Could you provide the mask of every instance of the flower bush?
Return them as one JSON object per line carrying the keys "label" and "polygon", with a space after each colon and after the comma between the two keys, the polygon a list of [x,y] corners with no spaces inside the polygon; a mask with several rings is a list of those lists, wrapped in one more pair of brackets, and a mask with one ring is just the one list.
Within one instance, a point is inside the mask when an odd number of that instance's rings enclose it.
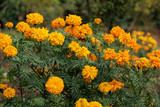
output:
{"label": "flower bush", "polygon": [[158,107],[160,104],[157,92],[155,86],[158,82],[155,78],[159,72],[160,64],[160,50],[156,50],[157,45],[157,41],[152,37],[150,33],[145,33],[140,31],[126,32],[118,26],[112,28],[110,32],[103,32],[94,27],[95,24],[101,25],[102,21],[99,17],[88,24],[82,24],[82,18],[79,16],[69,14],[66,19],[60,18],[54,19],[50,25],[52,29],[42,27],[43,20],[43,16],[38,13],[32,13],[26,16],[26,22],[20,22],[16,25],[17,31],[17,35],[15,35],[10,32],[10,36],[0,31],[0,41],[0,49],[5,55],[3,62],[9,62],[9,68],[7,74],[8,79],[12,86],[7,88],[7,84],[0,84],[0,91],[3,96],[0,100],[2,101],[1,105],[6,106],[34,106],[63,107],[130,107],[144,107],[153,106]]}

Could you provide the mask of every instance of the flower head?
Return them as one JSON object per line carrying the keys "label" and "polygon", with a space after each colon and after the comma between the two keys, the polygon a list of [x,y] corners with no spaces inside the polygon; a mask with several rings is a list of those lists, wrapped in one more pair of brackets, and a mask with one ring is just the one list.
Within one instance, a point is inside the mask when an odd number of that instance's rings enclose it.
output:
{"label": "flower head", "polygon": [[160,69],[160,58],[158,57],[150,57],[150,60],[149,60],[152,67],[154,67],[158,69]]}
{"label": "flower head", "polygon": [[90,53],[90,51],[85,47],[83,46],[79,48],[74,52],[76,52],[76,56],[80,57],[81,58],[86,57],[87,58]]}
{"label": "flower head", "polygon": [[140,58],[139,58],[135,61],[135,65],[140,68],[145,67],[149,67],[150,63],[148,59],[144,57]]}
{"label": "flower head", "polygon": [[9,99],[14,97],[16,92],[14,89],[9,87],[10,88],[5,89],[3,92],[3,96]]}
{"label": "flower head", "polygon": [[89,103],[88,103],[87,99],[83,98],[78,98],[80,99],[75,102],[75,107],[88,107]]}
{"label": "flower head", "polygon": [[108,83],[110,84],[112,88],[111,89],[112,92],[118,90],[116,89],[121,89],[122,87],[120,86],[124,86],[124,84],[115,80],[114,78],[111,82]]}
{"label": "flower head", "polygon": [[29,28],[29,30],[25,32],[25,38],[31,38],[31,36],[33,33],[33,31],[37,28],[32,27],[34,28]]}
{"label": "flower head", "polygon": [[80,43],[78,43],[74,41],[73,41],[69,44],[68,48],[72,51],[75,51],[79,49],[80,48],[81,48],[79,44]]}
{"label": "flower head", "polygon": [[103,21],[99,18],[95,18],[97,19],[94,19],[94,22],[97,24],[101,23]]}
{"label": "flower head", "polygon": [[118,52],[115,58],[116,60],[117,58],[116,62],[121,65],[124,65],[125,62],[129,63],[130,58],[129,51],[130,50],[125,50],[124,52],[120,51],[119,50],[119,54]]}
{"label": "flower head", "polygon": [[102,84],[101,82],[99,86],[98,86],[100,91],[104,93],[108,93],[111,89],[112,88],[110,84],[107,82],[102,82]]}
{"label": "flower head", "polygon": [[95,54],[91,54],[93,55],[90,55],[89,59],[95,61],[97,61],[97,56],[96,58]]}
{"label": "flower head", "polygon": [[64,87],[64,84],[62,79],[58,77],[50,77],[46,83],[45,86],[47,91],[53,94],[59,94],[63,91]]}
{"label": "flower head", "polygon": [[86,79],[84,80],[88,79],[92,80],[96,77],[98,73],[98,69],[95,68],[97,67],[87,65],[83,67],[85,67],[86,68],[82,69],[82,73],[83,79]]}
{"label": "flower head", "polygon": [[65,37],[65,36],[62,35],[62,33],[53,32],[50,34],[49,35],[48,41],[51,42],[52,45],[62,45],[64,41]]}
{"label": "flower head", "polygon": [[43,16],[38,13],[31,13],[27,15],[26,18],[27,18],[26,21],[29,25],[39,24],[43,23],[44,18],[43,17]]}
{"label": "flower head", "polygon": [[8,35],[3,33],[0,33],[0,42],[1,40],[0,45],[0,50],[1,50],[8,46],[12,44],[12,41],[11,36]]}
{"label": "flower head", "polygon": [[8,28],[12,28],[13,27],[13,23],[12,22],[8,22],[4,25]]}
{"label": "flower head", "polygon": [[104,50],[104,53],[103,58],[106,60],[111,60],[115,59],[116,53],[114,50],[115,49],[107,48],[107,50]]}
{"label": "flower head", "polygon": [[11,57],[17,55],[18,52],[16,48],[15,47],[10,45],[10,46],[5,47],[5,49],[3,49],[4,54],[9,57]]}
{"label": "flower head", "polygon": [[23,22],[19,22],[16,26],[17,27],[14,27],[18,29],[16,30],[20,32],[23,33],[29,30],[30,27],[27,23]]}
{"label": "flower head", "polygon": [[82,18],[80,16],[74,15],[69,14],[69,16],[66,16],[66,23],[70,25],[80,25],[82,22]]}
{"label": "flower head", "polygon": [[111,34],[117,38],[125,33],[125,31],[118,26],[114,27],[113,27],[110,32]]}
{"label": "flower head", "polygon": [[111,43],[115,41],[114,36],[111,34],[107,34],[102,38],[109,43]]}
{"label": "flower head", "polygon": [[6,84],[0,84],[0,89],[6,89],[8,85]]}
{"label": "flower head", "polygon": [[54,29],[58,29],[64,27],[66,23],[65,23],[64,19],[59,17],[59,18],[53,20],[52,22],[52,26]]}
{"label": "flower head", "polygon": [[123,44],[126,44],[129,40],[130,42],[131,38],[130,33],[123,33],[122,35],[118,36],[119,41]]}
{"label": "flower head", "polygon": [[87,107],[103,107],[102,104],[96,101],[91,101],[90,103],[89,101],[89,106]]}

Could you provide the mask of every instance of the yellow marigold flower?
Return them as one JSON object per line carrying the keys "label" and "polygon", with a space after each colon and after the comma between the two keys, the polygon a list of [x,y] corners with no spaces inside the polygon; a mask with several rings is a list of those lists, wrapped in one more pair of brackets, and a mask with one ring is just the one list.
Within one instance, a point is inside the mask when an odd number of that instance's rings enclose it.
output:
{"label": "yellow marigold flower", "polygon": [[127,42],[127,46],[133,48],[131,49],[135,49],[138,45],[136,41],[132,39],[131,39]]}
{"label": "yellow marigold flower", "polygon": [[102,104],[96,101],[91,101],[90,103],[89,101],[89,106],[87,107],[103,107]]}
{"label": "yellow marigold flower", "polygon": [[55,19],[52,21],[52,25],[53,29],[57,29],[61,28],[65,26],[65,22],[64,19],[59,17],[60,18]]}
{"label": "yellow marigold flower", "polygon": [[148,59],[144,57],[137,59],[135,63],[136,63],[137,67],[141,68],[144,67],[149,67],[150,64]]}
{"label": "yellow marigold flower", "polygon": [[37,28],[32,27],[34,28],[29,28],[29,30],[25,32],[25,38],[31,38],[31,36],[33,33],[33,31]]}
{"label": "yellow marigold flower", "polygon": [[111,89],[112,88],[110,84],[107,82],[102,82],[102,84],[101,82],[99,86],[98,86],[100,91],[104,93],[108,93]]}
{"label": "yellow marigold flower", "polygon": [[115,41],[114,36],[111,34],[107,34],[102,38],[109,43],[111,43]]}
{"label": "yellow marigold flower", "polygon": [[95,54],[92,54],[89,58],[90,60],[97,61],[97,56],[96,58]]}
{"label": "yellow marigold flower", "polygon": [[8,87],[10,88],[5,89],[3,92],[3,96],[9,99],[14,97],[16,93],[16,91],[12,88]]}
{"label": "yellow marigold flower", "polygon": [[75,51],[79,49],[80,48],[81,48],[79,44],[80,43],[78,43],[74,41],[73,41],[69,44],[68,48],[72,51]]}
{"label": "yellow marigold flower", "polygon": [[13,27],[13,23],[12,22],[8,22],[4,25],[8,28],[12,28]]}
{"label": "yellow marigold flower", "polygon": [[101,42],[99,40],[94,37],[91,38],[93,44]]}
{"label": "yellow marigold flower", "polygon": [[82,69],[82,73],[83,79],[89,79],[93,80],[97,75],[98,73],[98,69],[95,68],[97,67],[87,65],[83,67],[85,67],[86,68]]}
{"label": "yellow marigold flower", "polygon": [[118,37],[119,41],[123,44],[126,44],[129,40],[130,42],[131,38],[130,33],[125,33],[123,34]]}
{"label": "yellow marigold flower", "polygon": [[8,85],[6,84],[0,84],[0,89],[6,89]]}
{"label": "yellow marigold flower", "polygon": [[64,87],[64,84],[62,79],[58,77],[54,76],[56,77],[50,77],[46,83],[45,86],[47,91],[53,94],[59,94],[63,91]]}
{"label": "yellow marigold flower", "polygon": [[2,50],[6,47],[12,44],[12,41],[11,36],[8,35],[3,33],[0,33],[0,50]]}
{"label": "yellow marigold flower", "polygon": [[124,86],[124,84],[115,80],[114,78],[111,82],[108,83],[110,84],[112,88],[111,89],[112,92],[118,90],[116,89],[121,89],[122,87],[120,86]]}
{"label": "yellow marigold flower", "polygon": [[124,52],[120,51],[119,50],[119,54],[118,52],[115,58],[116,60],[117,58],[116,62],[121,65],[124,65],[125,62],[129,63],[130,57],[129,52],[130,51],[126,49]]}
{"label": "yellow marigold flower", "polygon": [[103,58],[106,60],[111,60],[115,59],[116,53],[114,50],[115,49],[107,48],[108,49],[103,51],[104,53]]}
{"label": "yellow marigold flower", "polygon": [[110,32],[111,34],[117,38],[125,33],[125,31],[118,26],[114,27],[113,27]]}
{"label": "yellow marigold flower", "polygon": [[160,57],[160,50],[157,50],[152,52],[153,54],[151,55],[157,55],[155,56]]}
{"label": "yellow marigold flower", "polygon": [[93,32],[88,23],[86,24],[82,24],[80,27],[80,35],[81,33],[82,32],[86,35],[88,35],[92,37]]}
{"label": "yellow marigold flower", "polygon": [[86,57],[87,58],[90,53],[90,51],[85,47],[83,46],[79,48],[74,52],[76,52],[76,56],[80,57],[81,58]]}
{"label": "yellow marigold flower", "polygon": [[43,41],[48,38],[48,34],[49,30],[47,30],[47,29],[43,27],[44,28],[33,29],[32,31],[31,38],[37,41]]}
{"label": "yellow marigold flower", "polygon": [[80,99],[75,102],[75,107],[88,107],[89,103],[88,103],[87,99],[83,98],[78,98]]}
{"label": "yellow marigold flower", "polygon": [[37,13],[31,13],[27,15],[26,18],[27,18],[26,21],[29,25],[39,24],[43,23],[44,18],[43,17],[41,14]]}
{"label": "yellow marigold flower", "polygon": [[94,22],[97,24],[101,23],[103,21],[99,18],[95,18],[97,19],[94,19]]}
{"label": "yellow marigold flower", "polygon": [[53,32],[49,34],[48,42],[49,41],[52,45],[62,45],[65,39],[65,36],[62,35],[62,33]]}
{"label": "yellow marigold flower", "polygon": [[72,29],[72,26],[66,26],[64,30],[66,32],[70,33]]}
{"label": "yellow marigold flower", "polygon": [[151,57],[149,61],[150,61],[151,67],[157,67],[155,68],[160,69],[160,58],[158,57]]}
{"label": "yellow marigold flower", "polygon": [[23,33],[29,30],[30,27],[27,23],[23,22],[19,22],[16,26],[17,27],[14,27],[18,29],[16,30],[20,32]]}
{"label": "yellow marigold flower", "polygon": [[17,55],[18,52],[16,48],[15,47],[10,45],[11,46],[8,46],[4,49],[3,50],[4,54],[9,57]]}
{"label": "yellow marigold flower", "polygon": [[66,23],[70,25],[80,25],[82,22],[82,18],[80,16],[74,15],[69,14],[69,16],[66,16]]}

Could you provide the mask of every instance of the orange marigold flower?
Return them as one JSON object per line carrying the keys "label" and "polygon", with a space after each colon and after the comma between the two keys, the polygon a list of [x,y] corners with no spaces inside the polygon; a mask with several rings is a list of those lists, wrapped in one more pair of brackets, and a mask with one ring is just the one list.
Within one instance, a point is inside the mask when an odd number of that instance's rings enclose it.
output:
{"label": "orange marigold flower", "polygon": [[79,43],[78,43],[74,41],[72,41],[69,45],[68,47],[71,51],[75,51],[79,49],[80,47]]}
{"label": "orange marigold flower", "polygon": [[46,83],[45,86],[47,91],[53,94],[59,94],[63,91],[64,87],[64,83],[62,79],[58,77],[54,76],[56,77],[50,77]]}
{"label": "orange marigold flower", "polygon": [[66,56],[69,58],[73,55],[70,53]]}
{"label": "orange marigold flower", "polygon": [[49,36],[48,41],[53,45],[62,45],[64,41],[65,37],[65,36],[62,35],[62,33],[53,32],[49,34]]}
{"label": "orange marigold flower", "polygon": [[121,65],[124,65],[125,62],[129,63],[130,57],[129,52],[130,51],[126,49],[124,52],[120,51],[119,50],[119,54],[118,52],[115,58],[116,60],[117,58],[116,62]]}
{"label": "orange marigold flower", "polygon": [[157,55],[155,56],[160,57],[160,50],[155,50],[157,51],[153,51],[153,55]]}
{"label": "orange marigold flower", "polygon": [[70,25],[80,25],[82,22],[82,18],[80,16],[74,15],[69,14],[69,16],[66,16],[66,23]]}
{"label": "orange marigold flower", "polygon": [[16,91],[12,88],[8,87],[10,88],[5,89],[3,92],[3,96],[9,99],[14,97],[16,93]]}
{"label": "orange marigold flower", "polygon": [[158,57],[150,57],[150,61],[149,59],[151,66],[152,67],[157,67],[155,68],[160,69],[160,58]]}
{"label": "orange marigold flower", "polygon": [[34,28],[29,28],[29,30],[25,32],[25,38],[31,38],[31,36],[33,33],[33,31],[37,28],[32,27]]}
{"label": "orange marigold flower", "polygon": [[64,30],[66,32],[70,33],[72,29],[72,26],[66,26]]}
{"label": "orange marigold flower", "polygon": [[151,51],[153,52],[147,53],[147,57],[150,58],[155,56],[155,52],[154,54],[155,51]]}
{"label": "orange marigold flower", "polygon": [[83,46],[79,48],[74,52],[76,52],[76,56],[80,57],[81,58],[86,57],[87,58],[90,53],[90,51],[85,47]]}
{"label": "orange marigold flower", "polygon": [[65,26],[65,22],[64,19],[59,17],[59,18],[53,20],[52,22],[52,26],[54,29],[58,29],[64,27]]}
{"label": "orange marigold flower", "polygon": [[3,90],[7,88],[8,85],[6,84],[0,84],[0,89],[4,89]]}
{"label": "orange marigold flower", "polygon": [[121,89],[122,87],[120,86],[124,86],[124,84],[115,80],[114,78],[111,82],[108,83],[110,84],[112,88],[111,89],[112,92],[118,90],[116,89]]}
{"label": "orange marigold flower", "polygon": [[119,41],[123,44],[126,44],[129,40],[130,42],[131,38],[130,33],[124,33],[118,37]]}
{"label": "orange marigold flower", "polygon": [[132,54],[131,60],[134,61],[138,59],[138,57],[133,55]]}
{"label": "orange marigold flower", "polygon": [[80,32],[79,31],[80,27],[78,26],[73,26],[71,30],[70,35],[72,37],[77,37],[78,38],[80,36]]}
{"label": "orange marigold flower", "polygon": [[111,34],[107,34],[102,38],[109,43],[111,43],[115,41],[114,36]]}
{"label": "orange marigold flower", "polygon": [[12,28],[13,27],[13,23],[12,22],[8,22],[4,25],[8,28]]}
{"label": "orange marigold flower", "polygon": [[89,106],[87,107],[103,107],[102,104],[96,101],[91,101],[90,103],[89,101]]}
{"label": "orange marigold flower", "polygon": [[82,75],[84,80],[88,79],[92,80],[96,77],[98,73],[98,69],[95,68],[97,67],[87,65],[83,67],[85,67],[86,68],[82,69]]}
{"label": "orange marigold flower", "polygon": [[80,99],[75,102],[75,107],[88,107],[89,103],[88,103],[87,99],[83,98],[78,98]]}
{"label": "orange marigold flower", "polygon": [[3,33],[0,33],[0,42],[1,40],[0,45],[0,50],[2,50],[6,47],[12,44],[12,41],[11,36],[8,35]]}
{"label": "orange marigold flower", "polygon": [[131,49],[135,49],[138,45],[136,41],[132,39],[131,39],[127,42],[127,46],[133,48]]}
{"label": "orange marigold flower", "polygon": [[108,49],[103,51],[104,53],[103,58],[106,60],[111,60],[115,59],[116,53],[114,50],[115,49],[107,48]]}
{"label": "orange marigold flower", "polygon": [[148,59],[144,57],[137,59],[135,63],[136,63],[136,66],[140,68],[145,67],[149,67],[150,64]]}
{"label": "orange marigold flower", "polygon": [[44,28],[41,28],[33,29],[31,36],[31,38],[37,41],[43,41],[48,38],[48,34],[49,30],[47,30],[47,29],[43,27]]}
{"label": "orange marigold flower", "polygon": [[142,47],[142,45],[138,44],[137,45],[137,46],[133,48],[134,52],[134,53],[138,53],[139,49],[143,48]]}
{"label": "orange marigold flower", "polygon": [[110,84],[107,82],[102,82],[102,84],[101,82],[99,86],[98,86],[100,91],[104,93],[108,93],[111,89],[112,88]]}
{"label": "orange marigold flower", "polygon": [[23,22],[19,22],[16,26],[17,27],[14,27],[18,29],[16,30],[20,32],[23,33],[29,30],[30,27],[27,23]]}
{"label": "orange marigold flower", "polygon": [[90,60],[97,61],[97,56],[96,58],[95,54],[92,54],[89,58]]}
{"label": "orange marigold flower", "polygon": [[84,39],[86,34],[87,35],[88,35],[92,37],[93,32],[89,25],[90,24],[84,24],[78,27],[80,28],[77,30],[79,30],[79,34],[78,38],[80,39]]}
{"label": "orange marigold flower", "polygon": [[113,27],[110,32],[111,34],[117,38],[125,33],[125,31],[118,26],[114,27]]}
{"label": "orange marigold flower", "polygon": [[18,52],[16,48],[15,47],[10,45],[11,46],[8,46],[4,49],[3,50],[4,54],[9,57],[11,57],[17,55]]}
{"label": "orange marigold flower", "polygon": [[97,19],[94,19],[94,22],[97,24],[101,23],[103,21],[99,18],[95,18]]}
{"label": "orange marigold flower", "polygon": [[27,15],[26,17],[26,19],[27,17],[26,22],[31,25],[37,24],[39,24],[43,23],[43,21],[44,19],[42,15],[38,13],[31,13]]}

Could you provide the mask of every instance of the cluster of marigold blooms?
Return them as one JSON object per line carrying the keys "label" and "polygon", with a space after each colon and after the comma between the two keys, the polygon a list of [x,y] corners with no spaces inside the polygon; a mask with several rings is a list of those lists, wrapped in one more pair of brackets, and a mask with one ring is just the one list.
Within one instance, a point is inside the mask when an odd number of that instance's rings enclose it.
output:
{"label": "cluster of marigold blooms", "polygon": [[14,97],[16,93],[16,92],[13,88],[9,87],[6,87],[9,85],[5,84],[0,84],[0,91],[1,89],[3,91],[3,95],[4,97],[9,99]]}

